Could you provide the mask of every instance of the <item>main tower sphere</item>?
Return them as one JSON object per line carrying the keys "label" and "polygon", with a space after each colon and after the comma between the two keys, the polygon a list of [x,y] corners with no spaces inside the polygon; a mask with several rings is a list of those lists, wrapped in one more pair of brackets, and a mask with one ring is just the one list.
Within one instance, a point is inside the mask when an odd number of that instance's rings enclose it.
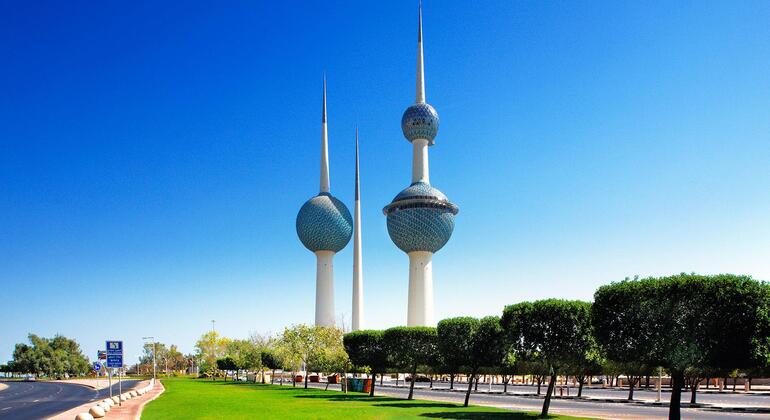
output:
{"label": "main tower sphere", "polygon": [[413,104],[407,108],[402,117],[401,124],[402,131],[407,140],[411,142],[417,139],[427,139],[429,145],[433,145],[439,126],[439,117],[435,109],[428,103],[423,102]]}
{"label": "main tower sphere", "polygon": [[389,236],[399,249],[407,253],[415,251],[425,251],[434,253],[441,249],[449,240],[453,232],[455,220],[455,216],[458,212],[458,207],[449,201],[447,197],[439,190],[424,182],[415,182],[397,195],[390,204],[383,209],[383,213],[387,216],[387,225]]}
{"label": "main tower sphere", "polygon": [[323,192],[307,201],[301,208],[296,218],[296,229],[300,240],[306,248],[313,252],[320,251],[329,251],[338,252],[344,248],[351,239],[353,228],[353,220],[347,207],[339,200],[328,193]]}

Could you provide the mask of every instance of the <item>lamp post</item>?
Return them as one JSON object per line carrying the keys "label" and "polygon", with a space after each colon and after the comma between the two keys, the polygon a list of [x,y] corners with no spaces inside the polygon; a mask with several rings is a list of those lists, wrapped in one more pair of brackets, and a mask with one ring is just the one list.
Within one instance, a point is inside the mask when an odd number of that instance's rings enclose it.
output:
{"label": "lamp post", "polygon": [[153,379],[156,379],[156,344],[155,337],[151,336],[147,337],[143,337],[144,340],[150,339],[153,340]]}

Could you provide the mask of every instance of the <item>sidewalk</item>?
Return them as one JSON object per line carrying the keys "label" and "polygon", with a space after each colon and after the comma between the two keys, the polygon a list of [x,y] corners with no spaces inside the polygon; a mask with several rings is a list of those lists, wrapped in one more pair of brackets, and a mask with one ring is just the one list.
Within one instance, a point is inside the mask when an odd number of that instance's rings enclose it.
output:
{"label": "sidewalk", "polygon": [[[155,381],[154,387],[149,391],[144,394],[122,402],[122,405],[113,405],[103,418],[109,420],[138,420],[145,405],[159,396],[165,389],[160,381]],[[101,400],[87,403],[59,414],[53,417],[49,420],[71,420],[81,413],[88,413],[91,408]],[[139,389],[150,385],[150,381],[146,380],[138,383],[133,387],[129,389],[124,389],[125,393],[131,390]]]}

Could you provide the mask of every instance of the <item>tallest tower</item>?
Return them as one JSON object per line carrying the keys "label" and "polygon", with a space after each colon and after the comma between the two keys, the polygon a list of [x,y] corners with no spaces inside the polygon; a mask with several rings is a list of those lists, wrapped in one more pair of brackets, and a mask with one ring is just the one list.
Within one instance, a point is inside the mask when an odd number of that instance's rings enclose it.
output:
{"label": "tallest tower", "polygon": [[409,256],[409,280],[407,322],[407,326],[434,326],[432,259],[433,254],[442,248],[449,240],[454,228],[455,216],[458,212],[458,207],[449,201],[445,194],[430,185],[428,157],[428,147],[433,146],[439,125],[439,117],[434,108],[426,102],[424,72],[422,24],[422,9],[420,4],[418,11],[418,39],[416,73],[416,96],[415,103],[407,108],[402,117],[401,125],[404,136],[412,145],[412,168],[411,185],[399,193],[383,210],[387,218],[387,226],[390,237],[397,247]]}

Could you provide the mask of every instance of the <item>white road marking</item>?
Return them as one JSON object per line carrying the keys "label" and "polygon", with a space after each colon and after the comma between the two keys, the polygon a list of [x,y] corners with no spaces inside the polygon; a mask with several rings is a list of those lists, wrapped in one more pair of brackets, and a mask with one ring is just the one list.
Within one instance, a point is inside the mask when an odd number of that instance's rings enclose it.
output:
{"label": "white road marking", "polygon": [[13,407],[6,407],[1,409],[0,410],[1,411],[7,410]]}

